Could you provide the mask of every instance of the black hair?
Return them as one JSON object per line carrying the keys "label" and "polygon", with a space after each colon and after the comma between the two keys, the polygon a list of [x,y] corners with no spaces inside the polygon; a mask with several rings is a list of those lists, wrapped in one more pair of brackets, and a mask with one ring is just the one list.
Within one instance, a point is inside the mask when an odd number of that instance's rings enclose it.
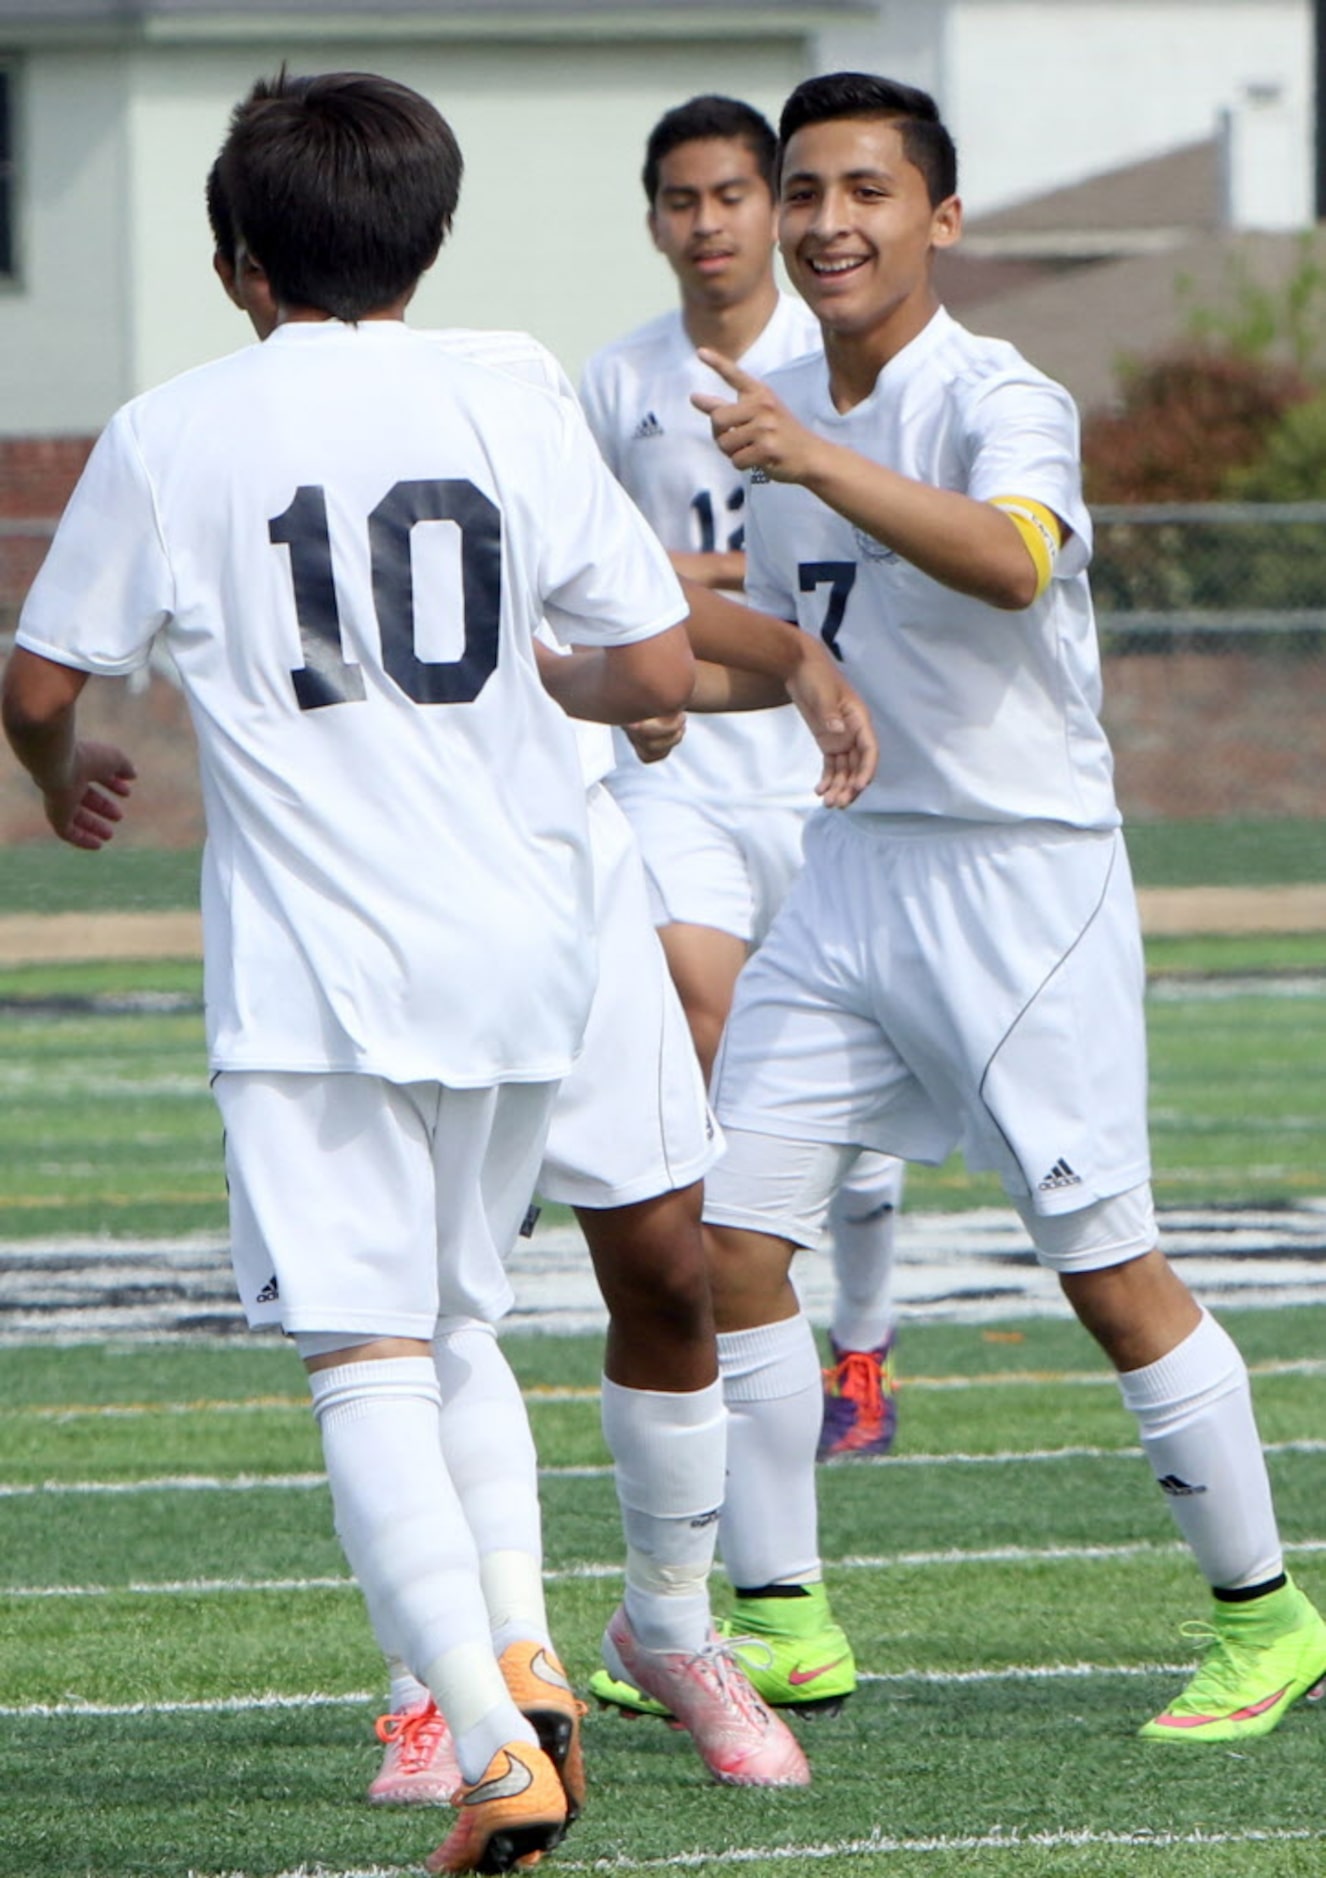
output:
{"label": "black hair", "polygon": [[403,296],[430,265],[453,223],[464,165],[454,134],[435,107],[414,90],[381,76],[357,72],[292,77],[283,68],[274,80],[260,80],[232,114],[230,129],[208,182],[208,203],[215,234],[228,230],[233,247],[243,245],[264,270],[279,304],[310,307],[353,322]]}
{"label": "black hair", "polygon": [[741,101],[717,94],[703,94],[669,110],[654,126],[648,138],[642,176],[645,194],[652,208],[658,191],[661,163],[676,148],[691,141],[725,139],[741,142],[751,151],[763,180],[773,194],[777,141],[772,126],[755,108]]}
{"label": "black hair", "polygon": [[922,174],[932,207],[957,193],[957,156],[952,137],[942,121],[934,98],[920,89],[874,75],[844,72],[811,78],[798,85],[784,104],[779,123],[780,158],[794,133],[808,125],[843,118],[880,118],[898,122],[905,156]]}
{"label": "black hair", "polygon": [[236,259],[236,242],[233,222],[221,179],[220,158],[209,169],[205,187],[206,210],[215,249],[225,262],[233,266]]}

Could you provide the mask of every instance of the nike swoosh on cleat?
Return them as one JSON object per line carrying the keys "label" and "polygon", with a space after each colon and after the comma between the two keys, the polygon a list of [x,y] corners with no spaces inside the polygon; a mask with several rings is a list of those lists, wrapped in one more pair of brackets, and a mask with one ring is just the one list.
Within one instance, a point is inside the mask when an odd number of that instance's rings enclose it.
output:
{"label": "nike swoosh on cleat", "polygon": [[552,1663],[544,1651],[540,1649],[530,1660],[530,1671],[542,1680],[558,1688],[569,1691],[571,1686],[563,1672]]}
{"label": "nike swoosh on cleat", "polygon": [[525,1791],[533,1784],[534,1776],[531,1769],[508,1753],[507,1757],[507,1771],[491,1780],[483,1782],[463,1793],[460,1804],[464,1806],[472,1806],[492,1801],[514,1797]]}
{"label": "nike swoosh on cleat", "polygon": [[789,1672],[788,1679],[790,1686],[799,1687],[814,1681],[838,1667],[848,1659],[845,1655],[809,1670],[794,1670]]}
{"label": "nike swoosh on cleat", "polygon": [[1237,1721],[1253,1719],[1270,1710],[1286,1696],[1289,1685],[1284,1685],[1280,1689],[1258,1702],[1226,1715],[1187,1716],[1163,1715],[1157,1718],[1160,1725],[1178,1728],[1189,1728],[1200,1727],[1223,1721]]}

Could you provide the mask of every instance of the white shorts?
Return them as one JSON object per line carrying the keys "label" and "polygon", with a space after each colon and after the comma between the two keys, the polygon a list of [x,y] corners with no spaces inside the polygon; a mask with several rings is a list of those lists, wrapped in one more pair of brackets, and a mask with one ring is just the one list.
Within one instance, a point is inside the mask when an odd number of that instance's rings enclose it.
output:
{"label": "white shorts", "polygon": [[[1007,828],[824,814],[808,829],[806,866],[765,943],[741,974],[714,1077],[714,1104],[724,1128],[839,1147],[868,1147],[936,1165],[959,1146],[970,1168],[996,1171],[1011,1198],[1040,1216],[1070,1213],[1148,1183],[1143,959],[1134,898],[1122,837],[1042,824]],[[720,1219],[726,1169],[721,1163],[709,1185],[715,1219]]]}
{"label": "white shorts", "polygon": [[543,1082],[458,1091],[432,1082],[398,1085],[367,1075],[222,1071],[212,1083],[225,1126],[233,1261],[240,1297],[251,1325],[278,1325],[288,1332],[354,1332],[431,1340],[439,1319],[460,1316],[495,1322],[513,1299],[504,1268],[533,1189],[556,1084]]}
{"label": "white shorts", "polygon": [[703,1177],[722,1151],[690,1033],[652,921],[643,864],[628,820],[602,785],[589,793],[589,819],[594,876],[599,978],[581,1055],[557,1094],[537,1189],[543,1198],[569,1205],[599,1208],[629,1205],[687,1186]]}
{"label": "white shorts", "polygon": [[763,807],[744,804],[727,809],[712,804],[626,792],[620,799],[639,841],[650,886],[655,925],[682,923],[710,927],[730,934],[753,946],[762,941],[801,867],[803,833],[812,811],[798,807]]}
{"label": "white shorts", "polygon": [[[704,1218],[709,1225],[736,1227],[781,1238],[798,1247],[814,1247],[820,1242],[831,1202],[841,1183],[851,1177],[852,1163],[860,1150],[811,1141],[790,1140],[729,1128],[721,1180],[705,1194]],[[1099,1200],[1070,1213],[1036,1213],[1028,1196],[1014,1202],[1042,1264],[1064,1275],[1109,1268],[1144,1255],[1157,1244],[1157,1228],[1150,1186],[1144,1183],[1126,1192]],[[897,1163],[886,1159],[884,1167],[896,1167]]]}

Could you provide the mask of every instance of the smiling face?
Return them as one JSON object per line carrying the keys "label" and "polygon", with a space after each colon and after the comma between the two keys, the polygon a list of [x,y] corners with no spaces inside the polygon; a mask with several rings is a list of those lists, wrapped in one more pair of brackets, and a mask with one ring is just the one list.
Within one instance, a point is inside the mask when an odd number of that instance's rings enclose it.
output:
{"label": "smiling face", "polygon": [[961,231],[961,205],[954,195],[932,205],[923,172],[906,156],[899,122],[885,118],[837,118],[808,125],[792,134],[783,156],[778,225],[779,241],[789,277],[820,320],[828,343],[867,346],[883,362],[909,342],[926,324],[939,304],[930,279],[933,250],[954,244]]}
{"label": "smiling face", "polygon": [[658,185],[647,221],[652,239],[676,273],[685,304],[714,309],[739,306],[772,283],[774,205],[752,149],[740,139],[702,138],[680,144],[660,160]]}

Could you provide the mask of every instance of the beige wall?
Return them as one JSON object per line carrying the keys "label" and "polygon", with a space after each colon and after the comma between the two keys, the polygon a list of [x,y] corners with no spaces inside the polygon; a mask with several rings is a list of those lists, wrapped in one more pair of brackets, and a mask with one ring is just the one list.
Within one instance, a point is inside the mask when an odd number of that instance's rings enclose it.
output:
{"label": "beige wall", "polygon": [[1308,0],[1054,0],[961,0],[953,15],[945,60],[946,105],[967,173],[962,188],[970,210],[987,210],[1212,136],[1223,110],[1242,116],[1257,101],[1282,132],[1277,227],[1301,226],[1312,219],[1312,19]]}
{"label": "beige wall", "polygon": [[243,342],[246,330],[211,280],[202,183],[234,99],[285,55],[297,69],[364,66],[398,75],[432,95],[454,122],[470,166],[457,231],[416,304],[421,322],[527,327],[552,347],[574,375],[591,348],[671,302],[671,276],[647,244],[637,177],[644,135],[660,111],[701,89],[735,92],[773,113],[804,73],[849,65],[887,71],[935,90],[959,141],[968,209],[978,210],[1153,153],[1209,131],[1217,110],[1277,84],[1292,175],[1276,199],[1288,210],[1307,199],[1308,0],[987,0],[885,0],[876,14],[825,15],[818,31],[759,38],[580,38],[540,44],[399,36],[282,43],[273,23],[261,38],[73,51],[31,50],[20,67],[26,165],[21,215],[25,278],[19,291],[0,288],[0,435],[95,431],[123,397]]}
{"label": "beige wall", "polygon": [[112,53],[34,54],[17,62],[20,154],[19,285],[0,287],[0,434],[77,432],[102,419],[128,391],[126,305],[129,248],[124,219],[126,156],[124,109],[127,75],[124,61]]}
{"label": "beige wall", "polygon": [[[23,208],[31,262],[22,291],[0,299],[0,433],[93,431],[124,397],[246,341],[247,329],[214,282],[201,192],[231,106],[258,73],[275,68],[281,49],[163,47],[70,56],[33,53],[25,65],[25,105],[41,128],[31,144],[32,187]],[[456,232],[415,303],[419,323],[525,327],[549,344],[574,375],[591,348],[671,302],[671,275],[647,243],[638,173],[646,131],[662,110],[702,89],[735,91],[773,113],[805,68],[799,40],[761,43],[516,46],[332,43],[301,47],[290,58],[296,69],[374,68],[404,79],[434,98],[455,125],[468,172]]]}
{"label": "beige wall", "polygon": [[811,70],[878,70],[934,92],[959,145],[964,201],[977,214],[1212,135],[1223,111],[1261,147],[1249,153],[1253,165],[1271,169],[1243,221],[1250,227],[1295,227],[1311,219],[1312,135],[1312,0],[882,0],[876,15],[825,25],[815,36]]}

